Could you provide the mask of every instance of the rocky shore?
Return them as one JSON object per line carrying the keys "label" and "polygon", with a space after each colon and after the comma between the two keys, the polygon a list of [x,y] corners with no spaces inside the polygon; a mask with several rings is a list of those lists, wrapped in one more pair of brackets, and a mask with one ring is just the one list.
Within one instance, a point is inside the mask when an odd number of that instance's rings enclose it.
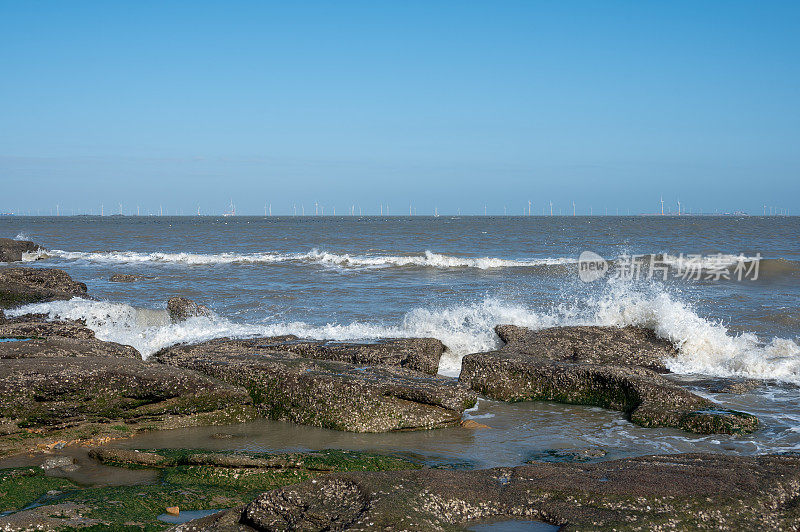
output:
{"label": "rocky shore", "polygon": [[643,457],[590,464],[541,464],[473,471],[427,470],[336,474],[263,493],[245,506],[177,526],[175,531],[358,530],[463,530],[467,525],[486,522],[536,520],[573,530],[795,530],[800,522],[800,458],[793,456],[738,457],[706,454]]}
{"label": "rocky shore", "polygon": [[688,391],[654,370],[666,372],[664,361],[677,354],[670,344],[655,336],[652,331],[634,327],[563,327],[533,331],[502,324],[496,328],[498,335],[507,342],[499,351],[466,355],[462,360],[461,382],[485,396],[504,401],[546,401],[595,406],[624,412],[633,423],[646,427],[673,427],[696,433],[748,433],[758,429],[758,419],[752,415],[727,409]]}
{"label": "rocky shore", "polygon": [[[596,406],[624,413],[631,422],[644,427],[670,427],[697,433],[747,433],[759,429],[759,420],[694,394],[669,377],[668,360],[679,355],[673,345],[647,329],[632,327],[559,327],[536,331],[502,324],[495,329],[503,344],[498,350],[465,355],[459,379],[436,374],[446,346],[434,338],[386,339],[364,343],[309,340],[291,336],[244,339],[220,338],[192,345],[176,344],[144,359],[133,347],[101,340],[81,321],[51,321],[35,314],[8,318],[0,311],[0,457],[78,445],[92,446],[91,459],[110,467],[155,469],[161,477],[160,485],[93,492],[66,479],[43,475],[43,468],[0,469],[0,530],[53,530],[132,523],[130,529],[163,529],[168,525],[155,519],[154,509],[169,506],[226,511],[178,526],[177,530],[458,530],[474,522],[532,519],[577,530],[614,529],[796,529],[800,523],[800,458],[793,456],[740,457],[717,455],[652,456],[594,463],[542,463],[488,470],[436,470],[396,457],[337,451],[310,453],[214,453],[181,449],[122,451],[107,444],[143,432],[190,426],[234,424],[264,418],[348,432],[385,432],[456,427],[480,396],[499,401],[547,401]],[[62,270],[0,266],[0,309],[30,303],[88,296],[86,287]],[[166,303],[173,322],[212,315],[209,308],[179,296]],[[34,244],[0,240],[0,255],[8,262],[40,248]],[[149,493],[154,502],[145,510],[132,493]],[[66,472],[71,463],[64,457],[54,468]],[[109,501],[120,501],[117,509],[109,509]],[[34,501],[41,506],[21,510]]]}

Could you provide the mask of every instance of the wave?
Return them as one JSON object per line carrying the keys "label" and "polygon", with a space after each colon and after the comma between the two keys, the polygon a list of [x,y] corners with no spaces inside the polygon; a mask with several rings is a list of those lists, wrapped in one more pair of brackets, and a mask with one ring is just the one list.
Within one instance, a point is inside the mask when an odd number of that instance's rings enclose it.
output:
{"label": "wave", "polygon": [[305,253],[280,253],[270,252],[245,254],[235,253],[204,254],[186,253],[164,253],[160,252],[146,253],[129,251],[107,252],[82,252],[58,250],[50,250],[40,255],[70,260],[81,260],[100,263],[117,263],[121,264],[142,263],[200,265],[229,264],[271,264],[288,262],[311,263],[323,265],[343,267],[399,267],[466,268],[486,269],[499,268],[544,266],[577,263],[577,259],[567,258],[549,258],[517,260],[488,257],[464,257],[440,254],[427,250],[423,254],[411,255],[365,255],[339,254],[313,249]]}
{"label": "wave", "polygon": [[439,372],[446,375],[458,376],[462,355],[498,348],[501,342],[492,329],[498,324],[513,324],[534,329],[566,325],[642,326],[652,328],[660,336],[673,342],[679,353],[677,358],[667,361],[668,367],[675,373],[765,379],[800,384],[800,347],[793,339],[779,338],[763,341],[754,334],[733,335],[723,324],[703,318],[688,304],[667,293],[660,285],[637,286],[627,283],[609,281],[600,296],[569,302],[547,309],[538,309],[493,298],[472,303],[438,308],[419,308],[411,310],[395,323],[364,322],[313,324],[299,321],[258,324],[238,324],[216,314],[209,317],[196,317],[177,324],[171,323],[166,311],[136,308],[125,304],[78,299],[28,305],[6,312],[11,316],[32,313],[45,313],[52,319],[83,319],[99,338],[134,346],[146,357],[164,347],[181,342],[198,342],[224,336],[240,338],[292,334],[306,338],[346,341],[367,340],[390,337],[436,337],[450,348],[442,357]]}
{"label": "wave", "polygon": [[[374,269],[398,267],[448,269],[475,269],[484,270],[508,268],[532,268],[543,267],[551,271],[555,267],[559,274],[565,272],[564,268],[575,267],[579,259],[571,257],[530,258],[518,259],[491,257],[470,257],[442,254],[427,250],[420,254],[394,255],[335,253],[314,248],[307,252],[293,253],[266,252],[254,253],[181,253],[120,251],[98,252],[68,251],[56,249],[25,254],[22,260],[29,261],[52,257],[70,261],[84,261],[93,263],[120,264],[184,265],[189,266],[235,264],[273,264],[288,263],[307,264],[346,269]],[[750,274],[751,263],[757,258],[731,254],[698,256],[692,255],[646,254],[637,256],[643,268],[649,268],[653,265],[665,265],[676,274],[692,280],[702,272],[705,279],[709,272],[727,270],[724,278],[731,278],[733,270],[742,260]],[[759,278],[772,279],[800,274],[800,261],[761,258],[759,262]],[[626,255],[609,259],[611,268],[622,268]],[[654,275],[659,278],[660,273],[656,271]]]}

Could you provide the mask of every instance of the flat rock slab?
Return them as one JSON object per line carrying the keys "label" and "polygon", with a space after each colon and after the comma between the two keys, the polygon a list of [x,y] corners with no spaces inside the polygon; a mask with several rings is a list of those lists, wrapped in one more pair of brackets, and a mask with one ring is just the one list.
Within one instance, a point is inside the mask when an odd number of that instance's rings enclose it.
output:
{"label": "flat rock slab", "polygon": [[294,353],[306,358],[334,360],[356,364],[399,366],[433,375],[437,375],[440,359],[446,347],[436,338],[413,338],[383,339],[368,343],[302,340],[294,336],[284,336],[260,342],[259,347]]}
{"label": "flat rock slab", "polygon": [[216,381],[193,371],[144,362],[139,358],[120,356],[41,356],[25,358],[7,358],[0,361],[0,417],[12,422],[4,424],[6,434],[32,429],[52,430],[88,423],[158,421],[167,416],[182,416],[213,412],[250,405],[252,400],[244,389]]}
{"label": "flat rock slab", "polygon": [[621,327],[601,326],[569,326],[548,328],[534,331],[526,328],[510,325],[498,325],[494,330],[506,344],[500,350],[531,355],[558,361],[642,367],[661,372],[667,372],[666,361],[677,356],[678,352],[671,342],[656,336],[654,330],[632,326]]}
{"label": "flat rock slab", "polygon": [[195,345],[169,348],[152,356],[151,360],[198,371],[226,382],[246,387],[257,406],[266,417],[309,425],[354,432],[383,432],[395,430],[427,429],[458,424],[464,409],[474,406],[476,394],[453,379],[429,375],[408,369],[383,365],[366,366],[337,361],[306,358],[290,352],[278,351],[263,339],[247,340],[231,340],[223,339]]}
{"label": "flat rock slab", "polygon": [[73,281],[67,273],[62,270],[56,269],[26,268],[1,268],[0,273],[0,307],[7,308],[37,302],[69,299],[86,295],[87,289],[85,284]]}
{"label": "flat rock slab", "polygon": [[20,240],[16,240],[5,238],[0,238],[0,262],[14,262],[23,260],[23,255],[35,253],[41,249],[38,245],[30,241]]}
{"label": "flat rock slab", "polygon": [[534,400],[597,406],[626,413],[634,424],[646,427],[673,427],[696,433],[747,433],[758,429],[758,419],[750,414],[728,410],[677,385],[663,376],[646,368],[631,366],[617,366],[558,361],[526,354],[506,351],[469,354],[462,359],[462,369],[459,380],[474,390],[491,398],[510,402]]}
{"label": "flat rock slab", "polygon": [[175,531],[372,530],[459,530],[476,523],[510,520],[537,520],[574,530],[797,530],[800,524],[800,456],[769,456],[745,457],[708,454],[687,454],[683,455],[651,456],[587,464],[567,463],[541,464],[473,471],[428,469],[401,471],[338,473],[263,493],[246,506],[179,525]]}
{"label": "flat rock slab", "polygon": [[53,357],[124,357],[141,360],[141,355],[136,349],[130,346],[98,340],[94,338],[80,339],[62,337],[30,338],[17,338],[13,339],[3,338],[0,333],[0,360],[7,359],[16,359]]}
{"label": "flat rock slab", "polygon": [[81,322],[69,320],[59,321],[48,321],[46,315],[25,315],[0,321],[0,338],[10,338],[17,337],[34,338],[59,337],[78,339],[91,339],[95,337],[95,333]]}
{"label": "flat rock slab", "polygon": [[0,322],[0,359],[44,357],[83,357],[87,356],[106,357],[125,357],[141,359],[140,353],[133,347],[112,342],[101,341],[95,338],[93,331],[80,322],[74,321],[45,321],[45,315],[27,315]]}

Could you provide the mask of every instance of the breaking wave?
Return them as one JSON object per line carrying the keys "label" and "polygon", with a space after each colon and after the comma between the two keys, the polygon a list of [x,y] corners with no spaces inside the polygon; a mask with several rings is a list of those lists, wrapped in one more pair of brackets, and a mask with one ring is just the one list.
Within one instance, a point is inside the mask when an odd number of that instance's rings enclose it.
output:
{"label": "breaking wave", "polygon": [[482,269],[557,265],[574,263],[578,261],[571,258],[546,258],[517,260],[488,257],[466,257],[441,254],[430,251],[414,255],[362,255],[334,253],[313,249],[305,253],[279,253],[271,252],[243,254],[239,253],[200,254],[190,253],[166,253],[160,252],[146,253],[129,251],[107,252],[82,252],[58,250],[48,250],[46,256],[55,257],[67,260],[80,260],[101,263],[117,263],[121,264],[150,263],[196,265],[235,264],[269,264],[289,262],[314,263],[322,265],[346,267],[402,267],[409,266],[439,268],[473,268]]}
{"label": "breaking wave", "polygon": [[241,325],[216,314],[209,317],[196,317],[180,323],[171,323],[166,311],[137,308],[125,304],[79,299],[33,304],[6,312],[11,316],[32,313],[45,313],[52,319],[83,319],[100,339],[132,345],[146,357],[164,347],[181,342],[198,342],[218,337],[249,337],[291,334],[306,338],[348,341],[396,337],[436,337],[450,348],[441,360],[440,374],[458,375],[462,355],[498,348],[500,341],[492,329],[498,324],[512,324],[537,329],[551,326],[590,324],[614,326],[636,325],[653,328],[658,335],[671,341],[678,348],[679,356],[667,362],[671,370],[678,373],[727,377],[734,376],[776,380],[800,385],[800,347],[793,339],[777,338],[765,341],[752,334],[733,335],[723,324],[703,318],[688,304],[667,293],[658,285],[643,287],[609,281],[602,295],[540,310],[491,297],[473,303],[437,308],[419,308],[411,310],[394,323],[363,322],[314,324],[299,321]]}

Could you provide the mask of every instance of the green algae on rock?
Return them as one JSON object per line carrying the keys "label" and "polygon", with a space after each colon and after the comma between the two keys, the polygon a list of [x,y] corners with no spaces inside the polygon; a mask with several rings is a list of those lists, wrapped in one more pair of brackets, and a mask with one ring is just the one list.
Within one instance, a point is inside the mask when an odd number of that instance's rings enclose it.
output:
{"label": "green algae on rock", "polygon": [[688,454],[684,455],[650,456],[595,463],[541,463],[508,468],[468,471],[423,469],[412,471],[340,473],[264,493],[245,506],[177,526],[176,532],[204,531],[301,530],[461,530],[473,523],[500,520],[539,520],[571,530],[795,530],[800,524],[800,456],[768,456],[742,457],[711,454]]}
{"label": "green algae on rock", "polygon": [[40,484],[19,493],[15,500],[20,501],[11,510],[19,510],[54,489],[61,491],[39,506],[0,518],[0,530],[25,530],[40,526],[48,530],[65,530],[77,528],[93,530],[161,530],[171,526],[156,519],[169,506],[177,506],[184,510],[204,510],[240,506],[266,490],[317,478],[334,472],[414,469],[419,465],[396,457],[349,451],[330,450],[305,453],[230,453],[183,449],[167,449],[132,451],[101,448],[93,450],[92,455],[107,465],[123,467],[156,467],[162,472],[158,484],[126,486],[80,487],[67,480],[45,477],[39,468],[0,471],[0,494],[4,488],[16,488],[2,479],[21,471]]}

